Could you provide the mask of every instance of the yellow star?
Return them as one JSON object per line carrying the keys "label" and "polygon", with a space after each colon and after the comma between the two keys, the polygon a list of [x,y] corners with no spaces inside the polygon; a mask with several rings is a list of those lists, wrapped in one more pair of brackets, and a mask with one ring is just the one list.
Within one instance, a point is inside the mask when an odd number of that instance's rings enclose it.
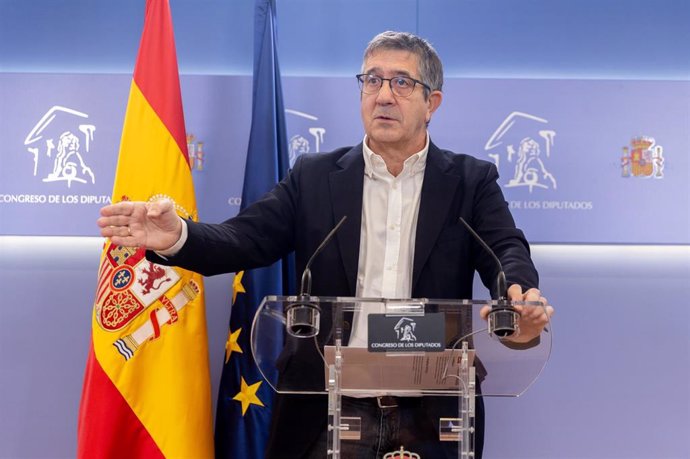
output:
{"label": "yellow star", "polygon": [[225,346],[226,354],[225,363],[227,363],[233,351],[236,351],[243,354],[242,348],[237,343],[239,335],[240,335],[242,328],[240,328],[234,332],[230,331]]}
{"label": "yellow star", "polygon": [[249,387],[242,376],[241,379],[241,390],[233,399],[241,402],[242,406],[242,415],[244,416],[250,404],[258,405],[263,407],[264,406],[260,399],[255,395],[262,383],[262,380],[250,386]]}
{"label": "yellow star", "polygon": [[244,275],[244,271],[239,271],[241,272],[236,273],[233,280],[233,291],[232,304],[234,304],[238,293],[246,293],[246,291],[244,287],[241,283],[243,275]]}

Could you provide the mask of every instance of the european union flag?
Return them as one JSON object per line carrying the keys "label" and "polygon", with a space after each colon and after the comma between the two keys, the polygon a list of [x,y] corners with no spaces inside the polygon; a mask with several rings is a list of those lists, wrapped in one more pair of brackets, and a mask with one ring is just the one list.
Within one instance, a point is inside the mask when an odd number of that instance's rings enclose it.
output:
{"label": "european union flag", "polygon": [[[270,294],[282,294],[294,280],[294,260],[283,260],[269,267],[236,274],[233,287],[233,305],[231,310],[230,327],[226,349],[226,361],[222,376],[218,400],[215,436],[216,458],[263,458],[268,439],[273,397],[273,390],[263,379],[254,362],[250,347],[250,333],[253,317],[263,297]],[[289,164],[280,75],[277,61],[275,23],[275,0],[257,0],[255,7],[255,30],[252,119],[245,173],[242,200],[242,208],[254,202],[273,187],[288,172]]]}

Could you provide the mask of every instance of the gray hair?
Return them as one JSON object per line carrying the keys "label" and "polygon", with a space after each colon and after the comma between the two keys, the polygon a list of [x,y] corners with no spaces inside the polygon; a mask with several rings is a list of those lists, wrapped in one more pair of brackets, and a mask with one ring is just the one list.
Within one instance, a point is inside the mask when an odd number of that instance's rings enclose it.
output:
{"label": "gray hair", "polygon": [[[426,40],[413,34],[405,32],[385,31],[375,36],[369,43],[364,52],[362,68],[362,73],[365,71],[364,66],[366,60],[378,50],[399,50],[408,51],[416,55],[418,59],[418,69],[421,81],[430,86],[432,90],[436,90],[441,91],[443,83],[443,70],[441,61],[437,53],[431,44]],[[429,90],[424,87],[425,98],[429,97]]]}

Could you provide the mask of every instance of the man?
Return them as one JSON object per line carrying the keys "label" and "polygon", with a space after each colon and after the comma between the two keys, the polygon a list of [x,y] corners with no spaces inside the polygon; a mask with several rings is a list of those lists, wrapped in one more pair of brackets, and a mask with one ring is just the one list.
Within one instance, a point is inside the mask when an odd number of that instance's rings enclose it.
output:
{"label": "man", "polygon": [[[507,294],[511,300],[545,301],[538,289],[538,275],[530,259],[527,241],[515,225],[498,185],[496,168],[490,163],[439,149],[428,139],[427,126],[442,100],[442,65],[434,49],[424,40],[409,33],[385,32],[373,38],[365,51],[362,73],[357,76],[361,92],[361,115],[366,136],[361,144],[322,154],[300,156],[288,177],[257,202],[223,224],[213,225],[180,220],[169,201],[147,203],[124,202],[103,208],[98,222],[103,236],[110,237],[115,244],[147,247],[165,258],[149,252],[149,258],[163,264],[173,264],[208,275],[269,265],[294,250],[297,272],[301,272],[312,253],[343,215],[349,217],[334,239],[313,262],[313,295],[403,298],[472,298],[473,271],[478,270],[486,286],[495,291],[496,265],[458,222],[462,216],[494,250],[502,262],[510,287]],[[420,397],[402,397],[387,405],[377,396],[344,401],[343,415],[351,412],[363,416],[364,442],[343,442],[343,457],[377,457],[402,445],[424,457],[452,457],[453,451],[448,442],[439,442],[433,401],[423,406]],[[322,396],[278,396],[268,457],[321,457],[325,454],[326,398]],[[519,341],[527,342],[539,336],[553,308],[521,308]],[[352,324],[351,345],[361,344],[366,334],[366,322],[361,317]],[[478,406],[477,458],[481,456],[482,432],[481,402]]]}

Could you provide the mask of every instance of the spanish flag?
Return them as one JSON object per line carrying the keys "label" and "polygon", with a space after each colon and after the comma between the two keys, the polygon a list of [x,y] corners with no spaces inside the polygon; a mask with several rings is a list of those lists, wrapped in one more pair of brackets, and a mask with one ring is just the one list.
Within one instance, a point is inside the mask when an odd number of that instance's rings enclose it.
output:
{"label": "spanish flag", "polygon": [[[201,276],[185,270],[157,265],[146,260],[145,249],[116,246],[106,240],[101,258],[92,319],[92,342],[87,362],[78,423],[78,458],[145,458],[152,457],[211,458],[214,454],[206,324]],[[196,205],[187,149],[174,38],[168,0],[147,0],[144,27],[125,118],[112,197],[113,203],[121,200],[150,201],[165,198],[173,201],[180,216],[197,220]]]}

